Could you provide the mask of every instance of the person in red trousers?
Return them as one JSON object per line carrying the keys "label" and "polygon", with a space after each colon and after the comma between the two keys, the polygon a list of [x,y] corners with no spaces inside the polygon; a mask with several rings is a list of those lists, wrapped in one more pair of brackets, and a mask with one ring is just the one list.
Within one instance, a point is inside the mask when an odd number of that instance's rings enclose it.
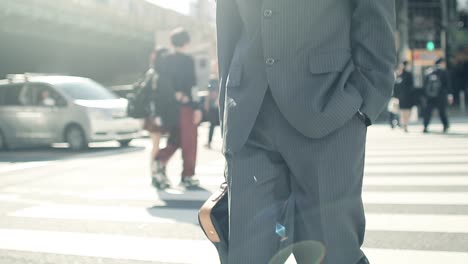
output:
{"label": "person in red trousers", "polygon": [[171,42],[175,51],[168,55],[165,60],[166,68],[166,73],[174,90],[176,99],[179,105],[179,120],[178,125],[173,127],[170,131],[170,134],[167,145],[164,149],[161,149],[156,158],[156,180],[167,181],[166,169],[166,165],[177,149],[182,148],[183,168],[181,176],[181,185],[187,188],[198,187],[199,181],[195,176],[195,171],[197,152],[197,139],[198,135],[197,130],[199,124],[202,118],[202,113],[197,102],[193,101],[192,90],[196,84],[195,67],[194,59],[186,53],[187,47],[190,42],[190,36],[188,32],[182,28],[178,28],[171,33]]}

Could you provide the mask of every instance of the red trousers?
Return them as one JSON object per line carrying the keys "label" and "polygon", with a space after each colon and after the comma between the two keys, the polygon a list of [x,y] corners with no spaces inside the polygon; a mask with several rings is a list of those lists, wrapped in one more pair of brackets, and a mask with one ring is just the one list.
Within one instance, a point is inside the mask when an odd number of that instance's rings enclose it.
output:
{"label": "red trousers", "polygon": [[167,146],[163,149],[162,148],[155,159],[166,165],[170,159],[180,147],[182,151],[183,166],[182,177],[189,177],[194,176],[195,172],[197,149],[198,127],[199,126],[193,123],[194,113],[193,107],[185,106],[181,106],[179,117],[179,125],[170,130],[169,138],[167,142]]}

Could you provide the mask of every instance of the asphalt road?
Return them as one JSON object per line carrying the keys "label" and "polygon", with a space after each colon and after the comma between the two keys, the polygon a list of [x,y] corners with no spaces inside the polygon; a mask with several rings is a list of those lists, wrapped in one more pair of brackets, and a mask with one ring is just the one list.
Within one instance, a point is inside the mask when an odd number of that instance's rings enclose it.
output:
{"label": "asphalt road", "polygon": [[[195,191],[188,191],[176,187],[166,192],[158,193],[149,186],[149,141],[145,139],[137,140],[129,148],[119,149],[115,143],[96,144],[83,153],[73,153],[61,148],[19,150],[0,153],[0,264],[24,264],[29,263],[52,264],[75,263],[131,264],[150,263],[217,263],[215,250],[205,239],[197,223],[196,213],[203,201],[222,181],[224,162],[219,152],[221,141],[217,138],[212,151],[203,148],[206,132],[204,126],[200,131],[201,136],[197,173],[202,181],[202,189]],[[378,125],[370,128],[367,150],[367,162],[364,184],[364,199],[367,215],[367,233],[364,250],[373,264],[443,264],[468,264],[468,124],[462,122],[453,125],[449,135],[434,133],[422,135],[419,127],[413,125],[409,134],[392,130],[386,126]],[[178,182],[181,162],[177,153],[168,170],[175,187]],[[441,130],[441,125],[433,125],[434,131]]]}

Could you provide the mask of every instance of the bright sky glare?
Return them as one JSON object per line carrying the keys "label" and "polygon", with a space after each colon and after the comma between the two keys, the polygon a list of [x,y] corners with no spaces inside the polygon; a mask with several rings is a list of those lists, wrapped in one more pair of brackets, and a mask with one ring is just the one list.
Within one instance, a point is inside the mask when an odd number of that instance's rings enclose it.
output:
{"label": "bright sky glare", "polygon": [[194,1],[195,0],[145,0],[147,1],[161,6],[165,8],[171,9],[181,13],[188,14],[190,10],[190,3]]}
{"label": "bright sky glare", "polygon": [[458,0],[459,7],[463,9],[468,10],[468,0]]}

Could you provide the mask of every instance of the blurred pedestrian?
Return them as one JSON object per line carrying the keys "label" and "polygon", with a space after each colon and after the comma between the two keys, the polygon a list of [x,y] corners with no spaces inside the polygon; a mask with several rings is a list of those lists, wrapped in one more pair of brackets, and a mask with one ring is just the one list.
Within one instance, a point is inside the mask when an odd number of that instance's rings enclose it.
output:
{"label": "blurred pedestrian", "polygon": [[[399,101],[397,97],[395,97],[395,92],[392,97],[388,103],[387,109],[389,116],[389,123],[391,128],[393,129],[400,126],[400,116]],[[395,84],[396,86],[396,81]]]}
{"label": "blurred pedestrian", "polygon": [[156,158],[157,174],[163,178],[167,177],[165,167],[177,149],[182,148],[183,169],[181,175],[181,185],[187,188],[195,187],[199,185],[199,181],[195,176],[195,171],[197,152],[197,140],[198,134],[197,130],[202,118],[202,114],[199,104],[193,100],[192,90],[196,84],[195,65],[194,60],[191,56],[187,54],[187,49],[190,42],[190,35],[185,29],[179,28],[171,32],[171,41],[174,51],[165,58],[166,73],[175,92],[175,97],[179,106],[178,124],[170,129],[170,133],[167,145],[164,149],[161,149]]}
{"label": "blurred pedestrian", "polygon": [[217,77],[213,74],[209,82],[208,90],[208,94],[205,100],[204,105],[206,115],[206,119],[210,124],[208,139],[206,146],[209,149],[211,149],[212,139],[213,141],[214,132],[215,128],[220,125],[219,116],[219,81]]}
{"label": "blurred pedestrian", "polygon": [[449,79],[448,74],[445,68],[445,61],[443,58],[439,58],[435,63],[435,65],[428,70],[424,82],[425,107],[423,115],[424,119],[424,127],[423,132],[428,134],[428,127],[431,121],[434,108],[437,108],[441,121],[443,125],[443,132],[446,133],[449,128],[449,122],[447,114],[447,105],[453,103],[453,96],[450,89],[449,84]]}
{"label": "blurred pedestrian", "polygon": [[178,120],[178,107],[175,98],[175,92],[170,84],[165,73],[165,58],[168,54],[168,49],[164,48],[159,48],[151,53],[150,58],[150,68],[146,73],[143,82],[139,85],[143,87],[147,104],[146,108],[148,115],[145,119],[143,128],[149,132],[152,142],[152,148],[150,156],[151,166],[152,185],[160,190],[169,187],[169,181],[165,174],[157,174],[156,159],[159,149],[159,145],[162,134],[167,133],[169,129],[176,125]]}
{"label": "blurred pedestrian", "polygon": [[395,83],[394,95],[398,100],[399,104],[400,120],[400,125],[402,129],[406,132],[408,132],[408,125],[411,115],[411,110],[414,104],[413,100],[414,88],[414,82],[412,73],[407,70],[408,62],[404,61],[399,67],[397,71],[396,84]]}
{"label": "blurred pedestrian", "polygon": [[285,263],[292,251],[297,263],[350,264],[367,264],[368,260],[361,249],[365,231],[365,217],[362,199],[362,187],[367,127],[373,123],[384,109],[390,99],[394,84],[394,69],[396,61],[396,52],[394,36],[395,2],[387,0],[357,0],[251,1],[217,0],[218,53],[220,73],[220,115],[223,134],[223,149],[227,162],[226,175],[228,187],[229,219],[227,250],[218,246],[221,262],[234,264]]}

